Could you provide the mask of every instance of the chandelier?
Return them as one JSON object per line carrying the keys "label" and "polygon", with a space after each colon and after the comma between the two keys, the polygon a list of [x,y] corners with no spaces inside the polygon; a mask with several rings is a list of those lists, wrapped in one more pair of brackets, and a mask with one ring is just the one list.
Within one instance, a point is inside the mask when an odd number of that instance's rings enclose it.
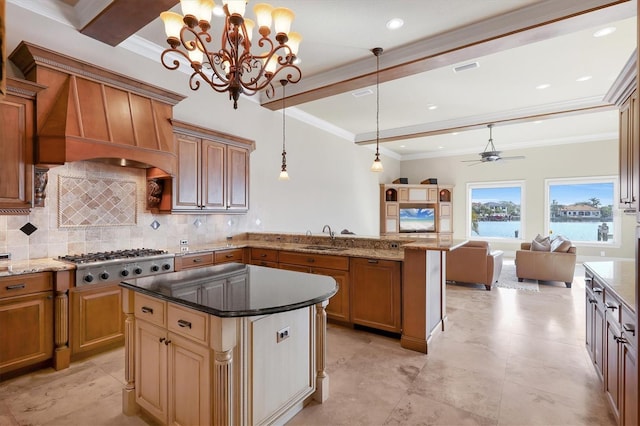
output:
{"label": "chandelier", "polygon": [[[265,3],[256,4],[253,9],[256,16],[260,38],[257,42],[257,49],[252,53],[252,33],[256,22],[244,17],[247,0],[223,0],[223,6],[225,21],[221,34],[221,45],[212,47],[211,26],[210,22],[214,6],[213,0],[180,0],[183,16],[177,13],[166,11],[161,13],[169,46],[161,55],[161,62],[167,69],[174,70],[179,69],[180,61],[173,54],[188,60],[193,71],[189,79],[189,85],[192,90],[198,90],[202,80],[219,93],[228,92],[236,110],[240,93],[251,96],[264,89],[268,98],[274,97],[275,89],[271,81],[284,79],[292,83],[297,83],[301,77],[301,70],[294,64],[301,39],[300,34],[289,31],[295,14],[289,9],[281,7],[275,8]],[[270,38],[272,21],[275,29],[275,42]]]}

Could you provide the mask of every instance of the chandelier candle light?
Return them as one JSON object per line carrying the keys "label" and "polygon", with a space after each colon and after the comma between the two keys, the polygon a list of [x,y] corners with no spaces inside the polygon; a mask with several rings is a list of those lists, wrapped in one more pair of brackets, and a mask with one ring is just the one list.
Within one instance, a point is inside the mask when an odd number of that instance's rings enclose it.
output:
{"label": "chandelier candle light", "polygon": [[383,166],[381,161],[379,157],[380,156],[379,151],[379,57],[382,53],[383,49],[379,47],[372,49],[372,53],[376,56],[376,149],[375,158],[372,165],[370,170],[373,172],[383,172]]}
{"label": "chandelier candle light", "polygon": [[[213,0],[180,0],[183,15],[169,11],[162,12],[160,16],[164,23],[167,41],[170,47],[162,52],[161,57],[162,64],[169,70],[179,69],[180,61],[171,55],[181,56],[188,61],[193,71],[189,79],[189,85],[192,90],[198,90],[203,80],[215,91],[222,93],[228,91],[236,109],[240,94],[251,95],[263,90],[270,99],[276,93],[272,81],[277,75],[288,82],[297,83],[301,78],[301,70],[293,63],[296,59],[301,38],[300,34],[289,31],[295,14],[289,8],[275,8],[265,3],[257,3],[253,9],[257,18],[258,30],[261,37],[257,42],[258,52],[251,52],[252,32],[256,22],[244,17],[247,0],[223,0],[225,19],[220,46],[210,46],[212,39],[210,32],[212,12],[215,6]],[[275,43],[270,37],[272,20],[275,28]]]}

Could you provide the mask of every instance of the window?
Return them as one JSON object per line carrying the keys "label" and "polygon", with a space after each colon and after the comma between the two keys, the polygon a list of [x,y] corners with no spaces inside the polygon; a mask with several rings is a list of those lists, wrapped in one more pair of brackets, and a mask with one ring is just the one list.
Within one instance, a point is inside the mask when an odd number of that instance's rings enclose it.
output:
{"label": "window", "polygon": [[508,181],[510,182],[478,183],[467,183],[468,206],[467,217],[467,238],[477,237],[488,238],[519,239],[523,235],[524,211],[523,201],[524,197],[524,184],[520,181]]}
{"label": "window", "polygon": [[562,235],[575,242],[581,242],[612,245],[617,243],[620,229],[619,216],[614,208],[617,180],[615,177],[596,178],[546,179],[545,224],[546,232],[555,235]]}

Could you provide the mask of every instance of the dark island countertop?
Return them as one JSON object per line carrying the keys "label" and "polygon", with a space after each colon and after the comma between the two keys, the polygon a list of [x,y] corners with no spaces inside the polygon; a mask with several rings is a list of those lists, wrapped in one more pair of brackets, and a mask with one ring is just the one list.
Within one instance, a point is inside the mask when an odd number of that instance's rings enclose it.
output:
{"label": "dark island countertop", "polygon": [[128,280],[120,283],[121,287],[174,303],[219,317],[239,317],[270,314],[289,311],[313,305],[328,299],[336,293],[338,288],[335,279],[325,276],[237,263],[219,265]]}

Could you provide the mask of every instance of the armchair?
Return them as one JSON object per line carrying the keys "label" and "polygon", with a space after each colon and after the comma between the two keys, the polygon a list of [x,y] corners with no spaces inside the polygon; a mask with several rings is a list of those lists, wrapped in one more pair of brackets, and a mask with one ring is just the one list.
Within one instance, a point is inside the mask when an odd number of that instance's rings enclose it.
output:
{"label": "armchair", "polygon": [[498,250],[491,250],[487,241],[469,241],[462,246],[446,253],[446,280],[451,281],[467,283],[477,283],[485,285],[486,290],[490,292],[493,283],[497,282],[502,269],[503,259],[503,252]]}
{"label": "armchair", "polygon": [[532,250],[532,243],[524,242],[521,245],[521,249],[516,251],[516,275],[520,283],[525,279],[530,279],[544,281],[559,281],[564,282],[567,288],[571,288],[574,274],[577,254],[576,253],[576,247],[570,244],[567,251],[546,251]]}

